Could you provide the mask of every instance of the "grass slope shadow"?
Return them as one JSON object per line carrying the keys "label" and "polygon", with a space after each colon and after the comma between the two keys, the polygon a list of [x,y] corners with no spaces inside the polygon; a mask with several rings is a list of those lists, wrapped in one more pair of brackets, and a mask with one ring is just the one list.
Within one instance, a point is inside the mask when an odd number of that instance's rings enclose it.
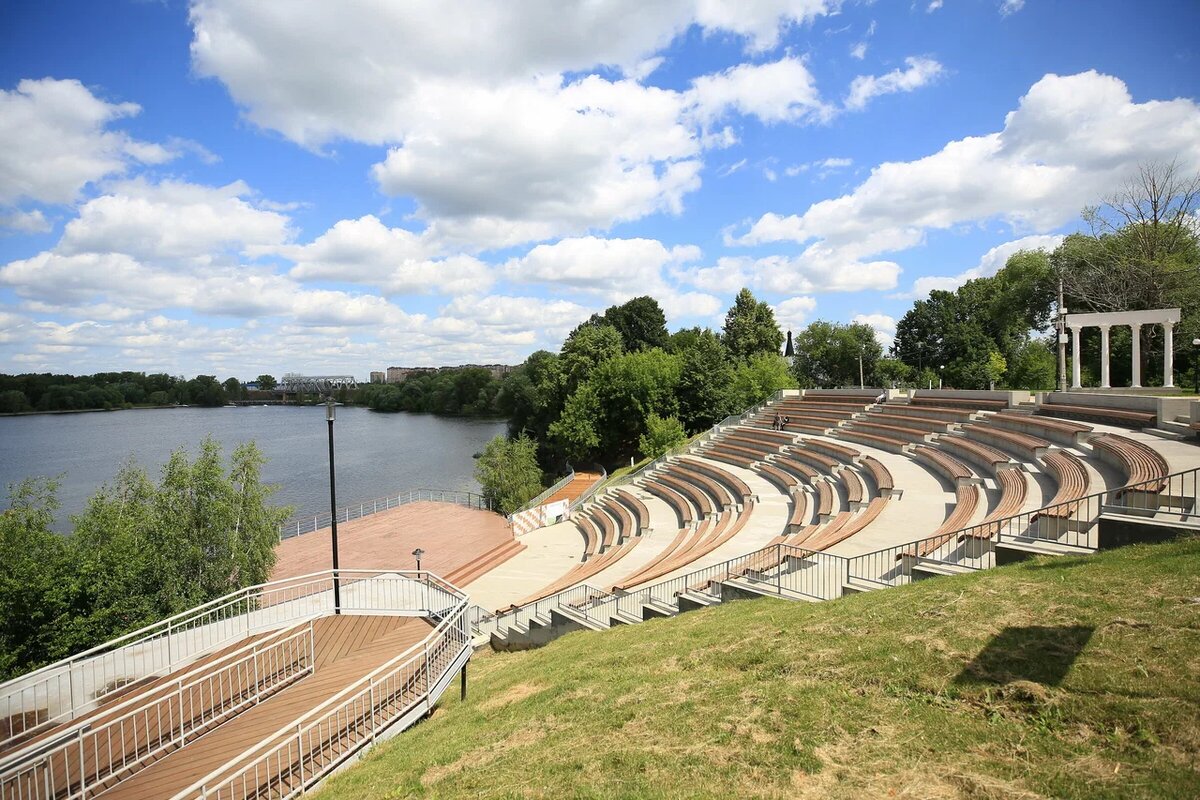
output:
{"label": "grass slope shadow", "polygon": [[1007,627],[994,636],[954,679],[955,683],[975,685],[986,683],[1002,684],[1017,681],[1029,681],[1048,686],[1057,686],[1062,682],[1095,631],[1094,626],[1075,625],[1071,626],[1041,626]]}

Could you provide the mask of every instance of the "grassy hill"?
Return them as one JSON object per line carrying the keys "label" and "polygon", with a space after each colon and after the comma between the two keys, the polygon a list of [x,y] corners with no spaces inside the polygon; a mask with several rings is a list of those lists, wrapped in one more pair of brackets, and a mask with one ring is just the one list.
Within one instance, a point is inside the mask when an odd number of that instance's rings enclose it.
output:
{"label": "grassy hill", "polygon": [[374,750],[361,764],[334,778],[318,796],[323,800],[417,797],[860,798],[1193,798],[1200,797],[1200,539],[1164,545],[1128,548],[1091,557],[1044,559],[970,576],[940,579],[822,604],[744,601],[608,632],[571,634],[536,652],[480,655],[472,661],[469,701],[448,696],[431,719]]}

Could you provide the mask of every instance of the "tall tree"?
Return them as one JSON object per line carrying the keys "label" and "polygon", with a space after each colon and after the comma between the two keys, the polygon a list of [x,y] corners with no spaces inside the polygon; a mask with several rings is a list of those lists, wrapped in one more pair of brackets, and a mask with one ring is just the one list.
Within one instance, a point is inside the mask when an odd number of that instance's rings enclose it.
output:
{"label": "tall tree", "polygon": [[537,443],[529,437],[522,435],[512,439],[501,436],[493,438],[478,457],[475,468],[475,477],[482,487],[484,496],[502,513],[511,514],[541,491],[541,473],[536,460]]}
{"label": "tall tree", "polygon": [[272,390],[276,388],[278,384],[276,378],[269,374],[262,374],[257,377],[256,381],[262,390]]}
{"label": "tall tree", "polygon": [[677,392],[680,420],[688,432],[693,433],[709,428],[736,410],[736,399],[734,393],[734,372],[727,349],[711,330],[698,330],[690,342],[675,353],[680,359],[680,376]]}
{"label": "tall tree", "polygon": [[850,387],[859,385],[861,357],[861,374],[867,385],[874,385],[876,378],[874,374],[876,362],[882,357],[882,350],[871,327],[862,323],[840,324],[818,320],[804,328],[794,339],[796,354],[793,366],[794,376],[801,387]]}
{"label": "tall tree", "polygon": [[757,353],[779,354],[784,337],[776,322],[773,311],[767,303],[756,300],[748,288],[742,288],[736,298],[734,304],[727,312],[723,328],[722,340],[735,359],[744,360]]}
{"label": "tall tree", "polygon": [[609,324],[585,324],[576,328],[563,343],[560,353],[565,374],[567,391],[572,391],[589,377],[593,369],[599,364],[624,352],[622,337],[616,328]]}
{"label": "tall tree", "polygon": [[669,339],[664,312],[656,300],[648,296],[638,296],[622,304],[609,307],[601,317],[593,317],[592,324],[609,324],[620,333],[625,349],[630,352],[655,348],[667,348]]}

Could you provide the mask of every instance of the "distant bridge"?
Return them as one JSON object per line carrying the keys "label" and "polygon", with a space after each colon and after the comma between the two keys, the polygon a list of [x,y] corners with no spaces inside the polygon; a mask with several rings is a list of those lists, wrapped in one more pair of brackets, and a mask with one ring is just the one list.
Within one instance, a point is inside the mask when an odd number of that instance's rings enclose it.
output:
{"label": "distant bridge", "polygon": [[352,376],[343,375],[331,376],[309,376],[294,374],[285,374],[275,390],[279,394],[328,394],[342,388],[351,389],[357,388],[357,380]]}

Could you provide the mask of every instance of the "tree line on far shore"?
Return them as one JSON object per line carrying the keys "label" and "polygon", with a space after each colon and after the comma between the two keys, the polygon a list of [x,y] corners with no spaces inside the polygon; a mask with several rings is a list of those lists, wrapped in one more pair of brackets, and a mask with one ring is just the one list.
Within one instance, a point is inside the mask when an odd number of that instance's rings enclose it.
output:
{"label": "tree line on far shore", "polygon": [[[191,379],[166,374],[123,371],[80,376],[66,374],[30,373],[15,375],[0,374],[0,413],[17,413],[35,411],[109,410],[146,406],[190,405],[209,407],[223,406],[233,400],[247,399],[252,394],[241,381],[233,376],[220,383],[215,375],[199,375]],[[277,384],[271,375],[260,375],[256,382],[261,389],[270,390]]]}

